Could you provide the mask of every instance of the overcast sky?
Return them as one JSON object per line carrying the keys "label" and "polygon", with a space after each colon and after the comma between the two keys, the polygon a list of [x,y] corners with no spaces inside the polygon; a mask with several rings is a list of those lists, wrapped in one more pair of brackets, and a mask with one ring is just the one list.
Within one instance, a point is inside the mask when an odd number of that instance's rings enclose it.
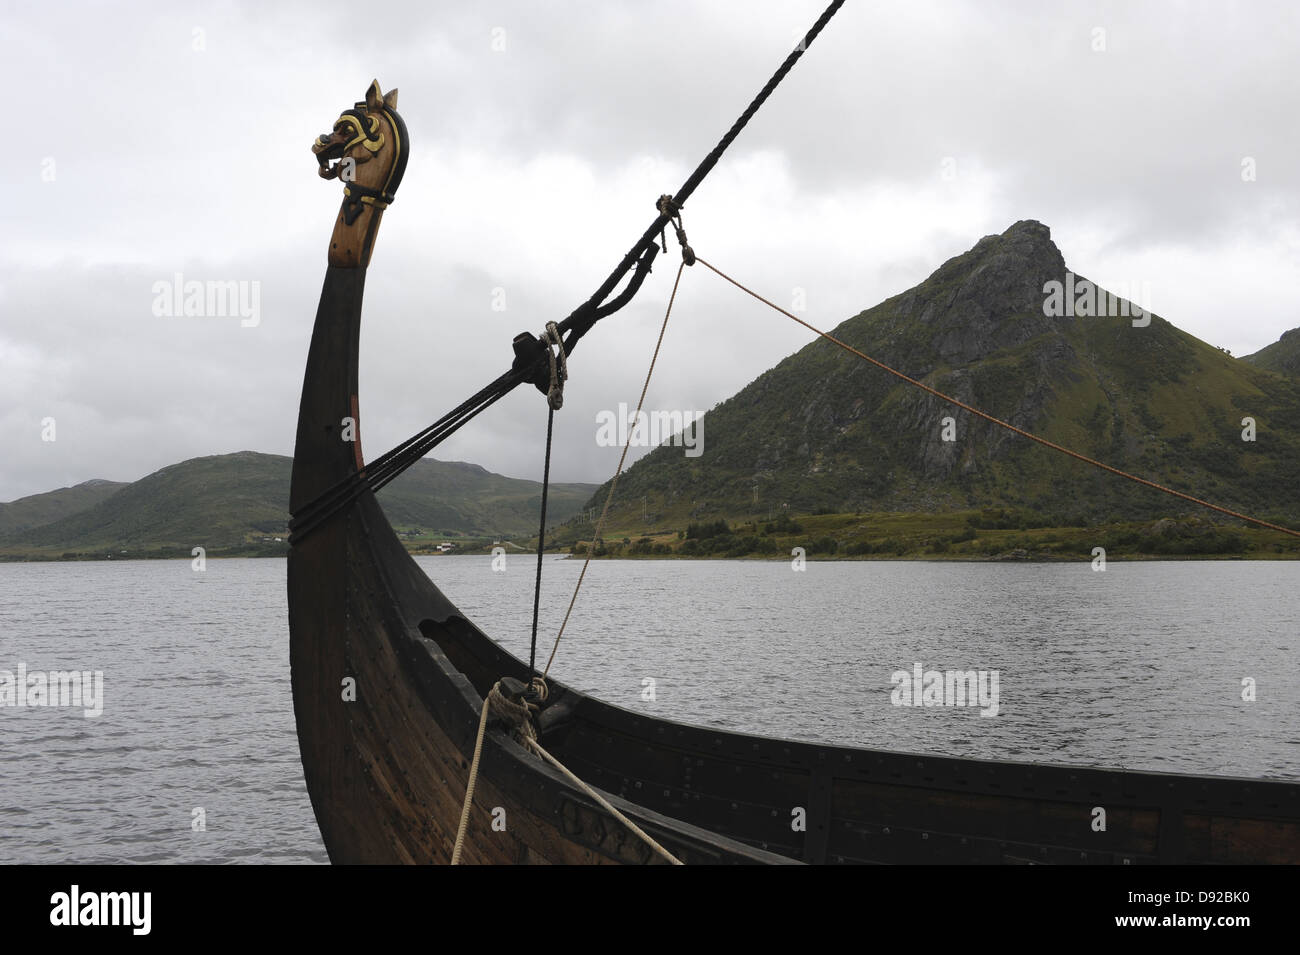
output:
{"label": "overcast sky", "polygon": [[[595,288],[654,216],[653,199],[678,188],[825,5],[815,2],[406,3],[205,3],[2,4],[7,136],[0,163],[7,189],[0,251],[0,501],[96,478],[131,480],[185,458],[247,449],[291,455],[301,376],[341,187],[318,179],[310,143],[376,79],[398,89],[413,153],[396,202],[386,214],[367,282],[361,375],[362,435],[370,458],[416,431],[508,367],[512,335],[563,317]],[[1300,326],[1300,5],[1292,3],[872,3],[850,0],[689,203],[684,222],[698,252],[786,305],[803,288],[809,320],[826,328],[922,280],[945,260],[1023,218],[1047,223],[1070,268],[1106,285],[1147,283],[1150,307],[1192,334],[1241,356]],[[696,269],[687,272],[647,404],[658,409],[705,411],[806,342],[809,334]],[[554,479],[600,482],[612,473],[618,449],[596,446],[596,414],[635,401],[677,264],[674,249],[628,309],[596,327],[575,355],[565,408],[558,414]],[[435,453],[517,477],[540,477],[546,403],[536,391],[520,389]],[[259,318],[155,316],[153,285],[179,273],[187,280],[260,282]]]}

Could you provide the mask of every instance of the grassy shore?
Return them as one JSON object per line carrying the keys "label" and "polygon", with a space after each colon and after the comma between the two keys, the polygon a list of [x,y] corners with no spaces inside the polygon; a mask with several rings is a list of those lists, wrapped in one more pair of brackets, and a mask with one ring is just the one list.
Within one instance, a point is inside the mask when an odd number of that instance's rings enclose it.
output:
{"label": "grassy shore", "polygon": [[[1103,548],[1107,559],[1300,559],[1300,538],[1236,522],[1215,522],[1199,516],[1113,523],[1088,527],[1046,526],[1030,515],[1011,509],[985,509],[942,513],[880,513],[803,515],[770,521],[699,521],[682,528],[612,527],[593,548],[591,525],[571,524],[558,527],[547,541],[547,552],[604,558],[669,559],[791,559],[799,547],[808,559],[1034,560],[1038,561],[1093,560]],[[190,559],[192,547],[179,544],[155,543],[127,548],[75,550],[0,550],[0,561],[143,559]],[[536,538],[512,540],[448,535],[397,528],[409,552],[418,555],[437,555],[439,543],[453,543],[452,554],[488,554],[497,546],[513,556],[536,552]],[[285,541],[252,540],[206,550],[206,557],[283,557],[289,548]]]}
{"label": "grassy shore", "polygon": [[[1300,559],[1300,538],[1238,522],[1217,523],[1198,516],[1147,521],[1119,522],[1087,527],[1048,526],[1010,508],[941,513],[882,513],[809,515],[776,520],[733,523],[723,520],[693,523],[684,528],[637,529],[612,527],[593,548],[590,527],[571,529],[575,539],[565,540],[562,530],[547,551],[567,551],[576,556],[635,558],[790,558],[797,547],[809,558],[820,559],[1055,560],[1094,559],[1102,547],[1107,559]],[[536,539],[526,545],[535,550]]]}

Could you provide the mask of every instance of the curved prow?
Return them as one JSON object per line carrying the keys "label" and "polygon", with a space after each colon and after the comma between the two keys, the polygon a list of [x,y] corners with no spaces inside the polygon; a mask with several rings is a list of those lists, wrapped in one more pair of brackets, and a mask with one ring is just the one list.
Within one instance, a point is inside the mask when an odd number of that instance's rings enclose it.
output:
{"label": "curved prow", "polygon": [[312,146],[321,178],[344,180],[344,195],[330,240],[327,272],[314,327],[301,398],[289,509],[294,515],[323,492],[362,467],[357,379],[359,332],[365,276],[382,217],[404,175],[409,155],[409,138],[403,119],[396,113],[397,90],[383,93],[375,80],[362,100],[339,116],[330,133],[320,136]]}

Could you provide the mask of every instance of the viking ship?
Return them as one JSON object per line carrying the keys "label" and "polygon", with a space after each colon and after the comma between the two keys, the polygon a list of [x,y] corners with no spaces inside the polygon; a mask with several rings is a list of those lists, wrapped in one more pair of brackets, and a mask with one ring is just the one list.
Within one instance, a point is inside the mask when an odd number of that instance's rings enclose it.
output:
{"label": "viking ship", "polygon": [[[516,337],[511,370],[418,438],[367,465],[359,441],[358,346],[364,284],[381,219],[403,178],[411,145],[392,90],[385,95],[377,83],[313,145],[321,176],[346,182],[306,365],[293,463],[288,591],[293,699],[305,781],[328,855],[334,863],[446,863],[462,836],[461,861],[473,863],[1070,863],[1292,863],[1300,861],[1300,785],[1284,781],[1173,774],[944,757],[768,738],[689,725],[622,709],[552,680],[539,698],[532,666],[507,652],[464,617],[407,552],[374,497],[400,457],[415,457],[519,383],[546,388],[554,355],[545,335]],[[611,280],[563,322],[553,325],[568,352],[596,321],[626,301],[649,270],[659,230],[679,223],[680,205],[697,180],[668,201],[612,279],[632,273],[627,289],[614,298]],[[496,694],[523,711],[528,734],[485,702]]]}

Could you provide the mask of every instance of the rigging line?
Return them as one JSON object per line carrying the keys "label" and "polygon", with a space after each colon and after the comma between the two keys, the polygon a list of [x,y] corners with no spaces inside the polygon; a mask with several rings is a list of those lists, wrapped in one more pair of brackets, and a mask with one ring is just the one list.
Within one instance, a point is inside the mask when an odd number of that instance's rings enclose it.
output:
{"label": "rigging line", "polygon": [[553,427],[555,408],[548,406],[547,432],[542,489],[540,522],[538,542],[536,572],[529,666],[531,675],[536,676],[536,651],[543,566],[544,542],[545,537],[550,465],[552,448]]}
{"label": "rigging line", "polygon": [[789,55],[711,152],[673,197],[678,206],[684,205],[689,196],[716,164],[722,155],[791,70],[799,59],[843,4],[844,0],[834,0],[823,12],[801,41]]}
{"label": "rigging line", "polygon": [[[679,209],[717,163],[723,154],[792,69],[796,63],[841,7],[845,0],[833,0],[760,91],[705,158],[671,198]],[[641,255],[655,245],[656,239],[670,220],[671,216],[662,210],[659,215],[592,296],[560,323],[560,330],[570,335],[565,344],[566,351],[571,353],[577,342],[603,315],[597,314],[597,304],[605,300]]]}
{"label": "rigging line", "polygon": [[354,474],[348,483],[332,494],[327,506],[297,515],[291,524],[291,543],[299,542],[367,490],[377,492],[409,466],[491,404],[509,391],[502,390],[485,398],[478,407],[465,410],[455,418],[445,421],[438,429],[415,448],[415,452],[406,462],[386,468],[366,468]]}
{"label": "rigging line", "polygon": [[548,414],[539,528],[533,614],[530,647],[530,673],[536,678],[536,649],[543,565],[549,485],[549,474],[552,452],[554,415],[563,406],[563,389],[568,376],[566,355],[562,336],[555,322],[548,322],[543,335],[545,343],[550,373],[550,379],[547,394]]}
{"label": "rigging line", "polygon": [[944,401],[954,405],[992,423],[1073,458],[1126,479],[1223,514],[1292,536],[1300,537],[1299,531],[1238,512],[1173,489],[1106,464],[1017,427],[937,390],[877,360],[792,314],[730,277],[702,258],[696,259],[717,275],[744,292],[823,338],[906,382],[919,388]]}
{"label": "rigging line", "polygon": [[376,493],[393,480],[400,476],[402,472],[422,458],[435,447],[475,417],[509,393],[512,388],[504,388],[486,398],[476,407],[467,411],[456,420],[446,424],[436,433],[424,439],[409,452],[405,461],[399,466],[390,467],[385,474],[369,483]]}
{"label": "rigging line", "polygon": [[521,742],[526,748],[531,749],[554,767],[571,782],[577,786],[645,843],[652,850],[672,865],[685,865],[681,861],[616,808],[597,790],[581,779],[538,743],[536,739],[525,736]]}
{"label": "rigging line", "polygon": [[[470,413],[476,414],[483,409],[474,407],[490,398],[497,397],[516,386],[523,379],[518,377],[518,372],[512,369],[424,429],[325,490],[295,512],[291,525],[310,522],[323,507],[326,517],[355,497],[350,492],[358,485],[364,483],[371,484],[386,474],[390,468],[405,469],[419,457],[411,458],[414,448],[458,417]],[[341,502],[335,499],[346,496]]]}
{"label": "rigging line", "polygon": [[377,492],[444,440],[481,412],[509,393],[517,382],[500,388],[490,394],[481,393],[474,397],[480,400],[476,406],[462,405],[457,416],[447,415],[436,425],[421,433],[426,435],[405,452],[406,458],[384,467],[374,467],[367,465],[327,491],[296,514],[291,523],[291,543],[298,543],[367,490]]}
{"label": "rigging line", "polygon": [[532,724],[531,715],[536,707],[521,699],[517,703],[502,692],[504,679],[494,684],[483,701],[473,754],[468,773],[466,791],[450,862],[454,866],[459,865],[466,837],[490,713],[504,723],[519,744],[532,751],[549,763],[574,785],[625,826],[654,852],[673,865],[684,865],[681,861],[615,807],[597,790],[577,776],[537,742],[536,731]]}
{"label": "rigging line", "polygon": [[424,429],[365,465],[361,471],[355,472],[322,494],[299,511],[299,515],[309,514],[312,509],[326,503],[325,498],[333,492],[364,480],[373,480],[382,475],[388,467],[398,465],[410,455],[415,446],[454,419],[465,414],[494,394],[513,387],[517,382],[512,380],[514,376],[511,372],[507,372]]}
{"label": "rigging line", "polygon": [[[762,106],[843,4],[845,0],[833,0],[739,117],[679,189],[666,210],[661,208],[660,213],[597,290],[558,325],[559,332],[569,334],[562,347],[570,355],[578,340],[600,320],[622,308],[639,289],[649,271],[657,249],[656,239],[671,220],[673,207],[679,210]],[[437,439],[417,453],[418,441],[459,412],[459,408],[383,455],[369,465],[323,492],[293,515],[291,525],[300,520],[309,520],[311,528],[354,500],[361,493],[358,487],[363,482],[376,491],[382,484],[376,485],[370,475],[393,468],[399,473],[437,444]],[[495,388],[503,389],[492,401],[529,378],[532,369],[513,368],[459,407],[469,407]],[[622,293],[609,303],[605,302],[633,265],[637,270]],[[314,510],[326,509],[319,519],[314,519]],[[491,401],[474,411],[482,411]]]}
{"label": "rigging line", "polygon": [[[612,479],[609,493],[604,504],[569,604],[553,645],[550,655],[542,675],[543,681],[548,675],[573,609],[602,530],[624,466],[633,431],[629,429],[615,474]],[[682,261],[678,270],[655,348],[649,366],[637,406],[636,419],[639,420],[647,391],[662,344],[686,262]]]}

